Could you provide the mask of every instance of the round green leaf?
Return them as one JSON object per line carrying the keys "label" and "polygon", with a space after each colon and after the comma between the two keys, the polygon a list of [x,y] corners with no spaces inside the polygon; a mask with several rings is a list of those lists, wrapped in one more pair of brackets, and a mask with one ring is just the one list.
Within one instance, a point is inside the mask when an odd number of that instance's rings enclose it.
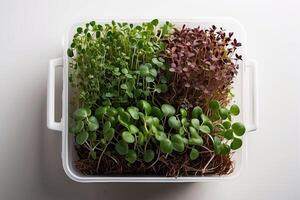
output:
{"label": "round green leaf", "polygon": [[150,73],[149,69],[147,65],[141,65],[139,69],[139,71],[142,77],[143,75],[144,77],[148,75]]}
{"label": "round green leaf", "polygon": [[225,144],[222,144],[221,153],[222,154],[224,155],[229,154],[231,149],[229,145]]}
{"label": "round green leaf", "polygon": [[154,158],[155,154],[153,150],[149,149],[145,151],[144,154],[144,161],[148,163],[152,161]]}
{"label": "round green leaf", "polygon": [[154,133],[155,135],[156,140],[161,141],[167,138],[166,134],[162,131],[158,131]]}
{"label": "round green leaf", "polygon": [[110,121],[106,121],[104,125],[103,126],[103,131],[104,133],[108,131],[109,129],[110,127],[111,129],[111,122]]}
{"label": "round green leaf", "polygon": [[246,129],[244,125],[243,124],[239,122],[236,122],[232,124],[232,128],[234,132],[237,136],[241,136],[245,133]]}
{"label": "round green leaf", "polygon": [[153,57],[152,62],[159,67],[162,67],[163,65],[164,64],[157,59],[158,58],[154,58]]}
{"label": "round green leaf", "polygon": [[83,129],[84,125],[83,121],[73,121],[75,122],[71,123],[71,127],[70,128],[72,133],[78,133],[79,132]]}
{"label": "round green leaf", "polygon": [[115,150],[121,155],[126,155],[128,152],[128,144],[123,140],[119,141],[115,146]]}
{"label": "round green leaf", "polygon": [[192,137],[188,140],[188,144],[193,145],[203,145],[203,141],[202,136],[201,138],[198,134],[198,137]]}
{"label": "round green leaf", "polygon": [[150,74],[154,77],[158,76],[157,75],[157,70],[155,68],[151,68],[150,70]]}
{"label": "round green leaf", "polygon": [[235,104],[233,104],[230,108],[230,113],[231,113],[236,116],[239,115],[240,111],[239,107]]}
{"label": "round green leaf", "polygon": [[158,118],[158,119],[162,119],[164,115],[163,113],[158,107],[154,106],[153,108],[152,106],[152,114]]}
{"label": "round green leaf", "polygon": [[115,131],[113,128],[107,128],[109,129],[105,132],[104,133],[104,139],[107,141],[111,141],[113,139]]}
{"label": "round green leaf", "polygon": [[168,120],[168,124],[170,128],[177,129],[179,129],[181,125],[180,121],[174,116],[171,116]]}
{"label": "round green leaf", "polygon": [[192,136],[193,137],[197,137],[198,135],[197,131],[194,127],[190,126],[189,129],[189,131]]}
{"label": "round green leaf", "polygon": [[172,135],[171,138],[172,145],[175,151],[179,152],[183,152],[185,147],[183,138],[178,134],[174,134],[176,135]]}
{"label": "round green leaf", "polygon": [[89,111],[85,108],[80,108],[76,110],[73,114],[74,118],[77,120],[82,120],[88,117]]}
{"label": "round green leaf", "polygon": [[163,104],[161,107],[161,109],[165,116],[171,116],[175,115],[176,111],[174,107],[171,105],[167,104]]}
{"label": "round green leaf", "polygon": [[118,117],[119,122],[124,126],[127,127],[130,123],[130,114],[125,111],[120,111]]}
{"label": "round green leaf", "polygon": [[150,104],[146,101],[144,100],[140,100],[138,103],[138,107],[142,110],[144,110],[146,114],[147,115],[151,114],[152,109]]}
{"label": "round green leaf", "polygon": [[191,120],[191,123],[194,128],[199,129],[200,127],[200,121],[199,120],[194,118],[194,119]]}
{"label": "round green leaf", "polygon": [[88,132],[86,131],[82,131],[84,132],[79,132],[81,133],[77,134],[76,139],[76,143],[80,145],[84,144],[87,140],[89,136]]}
{"label": "round green leaf", "polygon": [[131,134],[135,134],[139,132],[139,130],[135,125],[131,124],[129,127],[129,131]]}
{"label": "round green leaf", "polygon": [[197,149],[193,148],[192,148],[189,156],[191,160],[195,160],[199,157],[199,153]]}
{"label": "round green leaf", "polygon": [[74,55],[73,50],[72,49],[68,49],[67,51],[67,55],[70,57],[73,57]]}
{"label": "round green leaf", "polygon": [[218,101],[217,100],[213,100],[209,102],[209,107],[213,110],[218,110],[220,107],[220,105]]}
{"label": "round green leaf", "polygon": [[230,146],[232,150],[236,150],[240,148],[242,145],[242,140],[238,138],[234,138]]}
{"label": "round green leaf", "polygon": [[133,135],[129,132],[128,131],[124,131],[122,134],[122,138],[125,142],[130,143],[134,143],[135,139]]}
{"label": "round green leaf", "polygon": [[107,108],[109,107],[103,106],[105,107],[100,107],[96,109],[95,113],[95,117],[96,116],[98,120],[101,120],[106,113],[107,113]]}
{"label": "round green leaf", "polygon": [[134,150],[130,149],[129,151],[128,149],[128,152],[126,156],[126,160],[130,163],[131,163],[131,164],[135,162],[137,158],[137,154]]}
{"label": "round green leaf", "polygon": [[118,113],[117,109],[113,107],[109,107],[108,109],[107,107],[107,115],[110,117],[116,116]]}
{"label": "round green leaf", "polygon": [[223,125],[225,129],[229,129],[231,126],[231,122],[229,121],[225,121],[224,120]]}
{"label": "round green leaf", "polygon": [[93,116],[91,116],[90,118],[89,116],[87,123],[88,123],[88,127],[89,131],[95,131],[99,128],[99,124],[97,118]]}
{"label": "round green leaf", "polygon": [[229,140],[233,139],[234,135],[233,137],[233,130],[231,129],[229,129],[224,132],[224,137],[228,140]]}
{"label": "round green leaf", "polygon": [[224,121],[227,117],[228,119],[229,113],[228,109],[224,108],[220,108],[219,111],[220,116]]}
{"label": "round green leaf", "polygon": [[181,117],[184,118],[188,117],[187,116],[187,112],[186,109],[182,108],[180,108]]}
{"label": "round green leaf", "polygon": [[146,82],[150,83],[153,82],[154,82],[154,78],[151,76],[147,76],[146,78]]}
{"label": "round green leaf", "polygon": [[169,139],[165,138],[164,139],[160,141],[160,148],[162,152],[167,154],[168,153],[172,153],[173,149],[172,143]]}
{"label": "round green leaf", "polygon": [[136,107],[128,107],[127,110],[132,117],[133,119],[138,120],[139,118],[139,113],[138,115],[139,109]]}
{"label": "round green leaf", "polygon": [[193,108],[192,113],[192,118],[199,118],[203,112],[201,108],[202,107],[197,106]]}
{"label": "round green leaf", "polygon": [[199,129],[202,133],[209,134],[211,132],[210,128],[206,125],[201,125]]}

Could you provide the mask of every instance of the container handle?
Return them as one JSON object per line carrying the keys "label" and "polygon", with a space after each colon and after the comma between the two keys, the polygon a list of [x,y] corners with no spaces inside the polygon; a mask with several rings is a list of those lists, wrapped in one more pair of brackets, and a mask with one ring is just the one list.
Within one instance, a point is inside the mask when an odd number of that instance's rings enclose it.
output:
{"label": "container handle", "polygon": [[60,58],[51,59],[49,62],[48,74],[47,91],[47,126],[48,128],[53,130],[62,131],[62,124],[60,120],[60,122],[56,122],[55,119],[55,71],[57,67],[63,67],[63,60],[60,56]]}
{"label": "container handle", "polygon": [[250,132],[255,131],[257,130],[258,116],[258,107],[257,102],[258,98],[257,73],[257,61],[253,59],[249,59],[246,63],[246,70],[249,71],[250,76],[249,79],[249,87],[250,91],[249,92],[253,95],[249,95],[250,101],[252,105],[250,105],[253,111],[248,113],[252,113],[251,120],[252,118],[252,122],[246,126],[247,131]]}

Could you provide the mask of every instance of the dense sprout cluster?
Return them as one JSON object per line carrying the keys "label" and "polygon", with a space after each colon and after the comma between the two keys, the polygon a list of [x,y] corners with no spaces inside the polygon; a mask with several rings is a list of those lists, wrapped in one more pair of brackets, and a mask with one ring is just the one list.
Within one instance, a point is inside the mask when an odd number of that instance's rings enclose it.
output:
{"label": "dense sprout cluster", "polygon": [[[236,53],[237,48],[242,45],[232,38],[233,33],[226,34],[226,32],[222,29],[219,30],[214,26],[208,29],[194,28],[184,26],[180,29],[175,29],[173,34],[167,41],[166,49],[164,55],[170,64],[169,71],[173,72],[171,83],[171,87],[166,98],[169,103],[179,106],[185,106],[189,108],[196,104],[196,105],[205,106],[209,100],[215,99],[220,101],[224,105],[228,104],[230,90],[233,79],[237,73],[238,66],[237,61],[241,60],[241,56]],[[182,84],[186,87],[181,87]]]}
{"label": "dense sprout cluster", "polygon": [[232,56],[240,44],[235,39],[231,40],[232,34],[226,35],[223,30],[218,31],[214,25],[211,29],[190,28],[174,29],[174,25],[168,22],[160,25],[157,19],[138,25],[113,22],[109,24],[100,25],[93,21],[82,27],[78,27],[68,52],[70,59],[70,72],[69,77],[73,93],[73,106],[69,126],[70,132],[74,134],[80,159],[77,163],[78,168],[85,174],[153,174],[169,176],[209,174],[224,174],[232,172],[231,152],[238,149],[242,146],[241,138],[246,130],[242,123],[233,121],[232,116],[237,116],[240,112],[239,107],[235,104],[228,107],[229,91],[234,77],[237,73],[237,61],[242,57],[238,55]]}

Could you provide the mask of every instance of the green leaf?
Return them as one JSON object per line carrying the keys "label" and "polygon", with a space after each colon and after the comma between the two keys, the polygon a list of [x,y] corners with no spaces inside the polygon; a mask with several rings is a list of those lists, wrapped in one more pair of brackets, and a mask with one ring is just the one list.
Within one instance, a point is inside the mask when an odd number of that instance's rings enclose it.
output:
{"label": "green leaf", "polygon": [[219,137],[215,136],[214,139],[214,150],[217,155],[221,153],[222,149],[222,145],[221,141]]}
{"label": "green leaf", "polygon": [[242,140],[238,138],[234,138],[230,146],[232,150],[236,150],[240,148],[242,145]]}
{"label": "green leaf", "polygon": [[127,127],[130,123],[130,114],[125,111],[120,111],[118,116],[118,120],[123,126]]}
{"label": "green leaf", "polygon": [[180,108],[181,117],[184,118],[188,117],[187,116],[187,112],[186,109],[182,108]]}
{"label": "green leaf", "polygon": [[77,120],[82,120],[88,117],[89,111],[85,108],[81,108],[77,109],[73,114],[73,117]]}
{"label": "green leaf", "polygon": [[197,129],[201,128],[200,127],[200,121],[197,119],[192,119],[191,122],[192,126]]}
{"label": "green leaf", "polygon": [[129,151],[128,149],[128,152],[126,156],[126,160],[130,163],[131,163],[131,164],[135,162],[137,158],[137,154],[134,150],[130,149]]}
{"label": "green leaf", "polygon": [[154,82],[154,78],[151,76],[147,76],[146,78],[146,82],[151,83],[149,82]]}
{"label": "green leaf", "polygon": [[229,140],[233,139],[234,135],[233,137],[233,130],[231,129],[229,129],[224,132],[224,137],[228,140]]}
{"label": "green leaf", "polygon": [[90,118],[89,116],[87,123],[88,123],[88,127],[89,131],[95,131],[99,128],[99,124],[97,118],[93,116],[91,116]]}
{"label": "green leaf", "polygon": [[121,71],[123,74],[128,74],[128,70],[126,68],[122,68]]}
{"label": "green leaf", "polygon": [[67,51],[67,55],[70,57],[73,57],[74,55],[73,50],[69,48]]}
{"label": "green leaf", "polygon": [[236,122],[232,124],[232,128],[234,132],[237,136],[241,136],[244,135],[244,134],[246,130],[245,126],[241,123],[240,122]]}
{"label": "green leaf", "polygon": [[203,112],[201,108],[202,107],[197,106],[193,108],[192,114],[192,118],[200,118],[200,117]]}
{"label": "green leaf", "polygon": [[199,157],[199,153],[197,149],[193,148],[192,148],[189,156],[191,160],[195,160]]}
{"label": "green leaf", "polygon": [[189,124],[186,118],[182,118],[181,121],[182,125],[186,127],[189,125]]}
{"label": "green leaf", "polygon": [[152,109],[150,104],[146,101],[144,100],[140,100],[138,103],[138,107],[142,110],[144,110],[146,114],[147,115],[151,114]]}
{"label": "green leaf", "polygon": [[77,134],[76,139],[76,143],[80,145],[83,145],[87,140],[89,136],[88,132],[86,131],[82,131],[84,132],[79,132],[81,133]]}
{"label": "green leaf", "polygon": [[83,128],[84,126],[84,122],[82,121],[73,121],[75,122],[71,123],[71,125],[70,129],[72,133],[76,133],[80,132]]}
{"label": "green leaf", "polygon": [[108,109],[107,107],[107,115],[111,117],[116,116],[118,113],[117,109],[113,107],[109,107]]}
{"label": "green leaf", "polygon": [[198,135],[197,131],[194,127],[190,126],[189,129],[190,134],[191,132],[192,137],[198,137]]}
{"label": "green leaf", "polygon": [[128,152],[128,144],[123,140],[119,141],[115,146],[115,150],[121,155],[126,155]]}
{"label": "green leaf", "polygon": [[153,107],[152,108],[152,114],[159,119],[162,119],[164,116],[163,112],[157,107],[155,106]]}
{"label": "green leaf", "polygon": [[133,119],[138,120],[139,118],[139,113],[138,115],[139,109],[136,107],[128,107],[127,110],[132,117]]}
{"label": "green leaf", "polygon": [[168,88],[167,84],[166,84],[160,83],[162,84],[157,84],[155,87],[155,91],[158,93],[163,93],[167,92]]}
{"label": "green leaf", "polygon": [[221,154],[225,155],[230,153],[231,148],[230,147],[230,146],[226,144],[222,144]]}
{"label": "green leaf", "polygon": [[139,132],[139,130],[135,125],[131,124],[130,126],[129,124],[129,131],[131,134],[135,134]]}
{"label": "green leaf", "polygon": [[91,141],[95,141],[97,138],[96,132],[90,132],[89,135],[88,140]]}
{"label": "green leaf", "polygon": [[105,107],[101,107],[97,108],[95,112],[95,116],[96,116],[98,120],[101,120],[106,113],[107,113],[107,108],[108,108],[106,105]]}
{"label": "green leaf", "polygon": [[159,22],[159,20],[157,19],[155,19],[151,21],[151,24],[155,26],[157,26]]}
{"label": "green leaf", "polygon": [[177,129],[179,129],[181,125],[180,121],[174,116],[171,116],[168,120],[168,124],[170,128]]}
{"label": "green leaf", "polygon": [[140,145],[144,145],[145,139],[145,138],[142,132],[139,132],[138,134],[137,143]]}
{"label": "green leaf", "polygon": [[155,154],[153,150],[149,149],[145,151],[144,154],[144,161],[148,163],[152,161],[154,158]]}
{"label": "green leaf", "polygon": [[167,154],[172,153],[173,149],[172,142],[168,139],[166,138],[160,141],[160,148],[162,152]]}
{"label": "green leaf", "polygon": [[78,27],[77,29],[77,33],[82,33],[83,30],[82,27]]}
{"label": "green leaf", "polygon": [[229,113],[228,109],[224,108],[220,108],[219,111],[220,116],[224,121],[227,117],[228,119]]}
{"label": "green leaf", "polygon": [[240,111],[239,107],[235,104],[233,104],[230,108],[230,113],[236,116],[239,115]]}
{"label": "green leaf", "polygon": [[204,121],[202,125],[205,125],[209,127],[211,131],[214,129],[213,123],[209,120],[210,121]]}
{"label": "green leaf", "polygon": [[176,135],[172,135],[171,138],[172,145],[175,151],[179,152],[183,152],[185,147],[183,139],[179,134],[174,134]]}
{"label": "green leaf", "polygon": [[209,107],[213,110],[218,110],[220,107],[220,105],[218,101],[217,100],[213,100],[209,102]]}
{"label": "green leaf", "polygon": [[143,76],[144,77],[149,75],[150,72],[149,69],[147,65],[142,65],[139,67],[139,71],[142,77]]}
{"label": "green leaf", "polygon": [[150,71],[149,71],[152,76],[155,77],[157,76],[157,70],[155,68],[151,68]]}
{"label": "green leaf", "polygon": [[158,60],[157,58],[153,58],[152,61],[153,63],[159,67],[163,67],[163,63]]}
{"label": "green leaf", "polygon": [[210,128],[206,125],[201,125],[199,129],[202,133],[209,134],[211,132]]}
{"label": "green leaf", "polygon": [[167,138],[166,134],[162,131],[158,131],[154,133],[155,135],[156,140],[161,141]]}
{"label": "green leaf", "polygon": [[229,121],[225,121],[224,120],[223,125],[225,129],[229,129],[231,126],[231,122]]}
{"label": "green leaf", "polygon": [[111,128],[111,122],[110,121],[106,121],[104,125],[103,126],[103,131],[104,133],[108,131],[109,128]]}
{"label": "green leaf", "polygon": [[113,139],[115,131],[114,128],[110,128],[105,132],[104,133],[104,139],[109,142],[110,141]]}
{"label": "green leaf", "polygon": [[134,143],[135,139],[133,135],[129,132],[128,131],[124,131],[122,134],[122,138],[125,142],[130,143]]}
{"label": "green leaf", "polygon": [[171,105],[167,104],[163,104],[161,107],[161,109],[165,116],[171,116],[175,115],[176,111],[174,107]]}
{"label": "green leaf", "polygon": [[203,141],[202,137],[198,136],[200,137],[195,138],[197,137],[193,138],[195,137],[191,137],[188,141],[188,144],[193,145],[200,145],[198,146],[203,145]]}

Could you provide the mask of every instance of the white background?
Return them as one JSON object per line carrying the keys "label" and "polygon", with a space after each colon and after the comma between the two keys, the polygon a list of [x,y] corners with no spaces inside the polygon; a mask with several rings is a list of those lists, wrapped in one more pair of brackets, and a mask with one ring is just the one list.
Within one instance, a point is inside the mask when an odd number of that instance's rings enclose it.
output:
{"label": "white background", "polygon": [[[31,0],[0,0],[0,134],[0,200],[23,199],[133,199],[170,199],[175,200],[187,199],[228,199],[232,200],[243,199],[255,200],[268,199],[300,199],[300,178],[299,97],[300,69],[299,62],[300,54],[299,1],[286,0],[274,1],[251,0],[245,1],[229,1],[171,0],[150,1],[134,0],[107,1],[69,0],[37,1]],[[63,171],[60,157],[61,147],[60,133],[46,129],[46,89],[48,59],[61,56],[61,39],[70,24],[82,19],[145,18],[200,18],[204,16],[212,17],[221,16],[236,17],[244,26],[248,35],[248,57],[257,59],[259,66],[259,131],[248,135],[248,165],[239,178],[230,181],[215,183],[175,184],[80,184],[68,179]]]}

